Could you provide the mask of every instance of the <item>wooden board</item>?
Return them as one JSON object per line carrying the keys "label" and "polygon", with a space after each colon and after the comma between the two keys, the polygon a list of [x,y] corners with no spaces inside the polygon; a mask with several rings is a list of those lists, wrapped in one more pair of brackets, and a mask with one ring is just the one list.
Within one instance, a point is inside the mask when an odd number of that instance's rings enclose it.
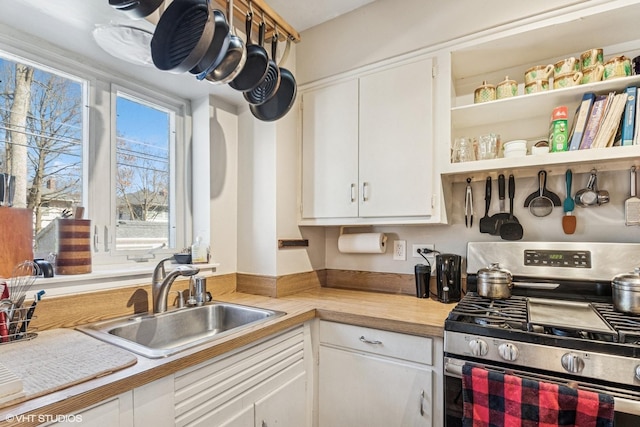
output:
{"label": "wooden board", "polygon": [[27,260],[33,260],[33,214],[32,210],[12,207],[0,207],[0,277],[10,278],[14,267],[21,262]]}

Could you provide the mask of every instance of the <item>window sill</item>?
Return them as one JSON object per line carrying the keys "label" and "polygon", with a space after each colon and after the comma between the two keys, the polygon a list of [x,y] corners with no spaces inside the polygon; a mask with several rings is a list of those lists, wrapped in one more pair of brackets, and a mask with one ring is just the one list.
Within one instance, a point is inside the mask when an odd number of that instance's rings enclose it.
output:
{"label": "window sill", "polygon": [[[40,290],[45,290],[47,296],[57,296],[82,293],[108,289],[140,285],[147,285],[151,283],[151,276],[156,265],[155,263],[130,263],[117,265],[93,265],[91,273],[72,275],[56,275],[51,278],[38,277],[31,288],[31,292],[27,293],[27,299],[32,299],[32,294]],[[206,276],[211,276],[220,264],[213,262],[203,264],[193,264],[201,269],[199,274]],[[166,264],[167,271],[179,264]]]}

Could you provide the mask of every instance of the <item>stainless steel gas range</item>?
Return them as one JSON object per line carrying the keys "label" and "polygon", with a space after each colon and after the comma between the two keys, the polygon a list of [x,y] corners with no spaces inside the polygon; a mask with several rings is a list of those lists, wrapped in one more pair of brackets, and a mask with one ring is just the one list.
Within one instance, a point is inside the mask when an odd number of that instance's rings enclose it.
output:
{"label": "stainless steel gas range", "polygon": [[[467,247],[467,293],[453,309],[445,322],[444,342],[445,360],[445,413],[448,426],[461,425],[462,412],[461,381],[462,366],[466,363],[535,380],[565,384],[612,395],[615,401],[615,426],[640,426],[640,317],[617,312],[612,305],[611,279],[618,274],[633,271],[640,263],[640,244],[544,242],[472,242]],[[481,298],[476,292],[477,271],[497,262],[512,273],[514,286],[511,298],[500,300]]]}

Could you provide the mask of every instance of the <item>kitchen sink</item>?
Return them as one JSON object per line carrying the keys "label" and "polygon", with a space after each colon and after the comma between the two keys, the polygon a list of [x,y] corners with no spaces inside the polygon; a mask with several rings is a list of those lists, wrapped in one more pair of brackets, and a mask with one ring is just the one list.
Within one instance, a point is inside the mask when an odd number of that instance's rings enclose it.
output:
{"label": "kitchen sink", "polygon": [[100,340],[116,345],[149,358],[158,358],[165,357],[201,344],[215,340],[248,327],[285,315],[284,312],[229,303],[213,302],[199,307],[183,308],[157,314],[147,314],[102,321],[78,327],[77,329]]}

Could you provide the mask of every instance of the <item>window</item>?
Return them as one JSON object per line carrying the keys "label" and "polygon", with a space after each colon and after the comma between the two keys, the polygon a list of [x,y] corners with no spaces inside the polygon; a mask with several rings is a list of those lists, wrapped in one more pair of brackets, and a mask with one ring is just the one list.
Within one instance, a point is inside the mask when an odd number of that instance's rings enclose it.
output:
{"label": "window", "polygon": [[53,250],[54,219],[71,211],[74,206],[83,203],[84,114],[82,109],[85,104],[86,81],[15,58],[0,55],[0,171],[2,175],[0,182],[4,195],[3,205],[33,209],[35,249]]}
{"label": "window", "polygon": [[0,182],[6,177],[14,177],[13,206],[32,209],[34,213],[34,255],[43,257],[56,251],[57,232],[55,219],[67,215],[76,206],[85,206],[85,218],[91,220],[93,264],[109,264],[135,260],[153,259],[150,251],[168,254],[176,252],[190,240],[187,231],[191,223],[189,215],[186,166],[185,121],[186,103],[133,84],[134,90],[109,81],[110,77],[96,69],[95,76],[74,76],[54,68],[74,70],[73,64],[44,65],[0,52]]}
{"label": "window", "polygon": [[173,216],[169,214],[173,199],[171,189],[171,172],[174,168],[172,150],[175,134],[175,113],[156,105],[137,99],[117,91],[116,100],[116,186],[116,250],[149,249],[174,246],[170,240],[170,231],[175,228]]}

